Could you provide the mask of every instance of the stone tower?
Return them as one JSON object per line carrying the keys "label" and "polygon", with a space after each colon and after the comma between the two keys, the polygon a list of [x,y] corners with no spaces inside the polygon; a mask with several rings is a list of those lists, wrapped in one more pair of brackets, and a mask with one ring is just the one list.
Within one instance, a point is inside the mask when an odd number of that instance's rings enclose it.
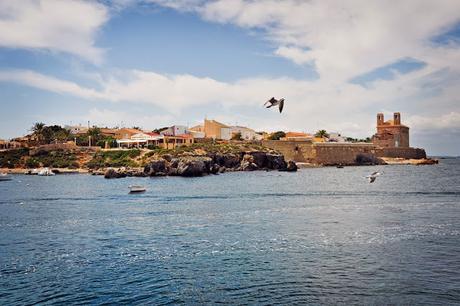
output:
{"label": "stone tower", "polygon": [[409,146],[409,127],[401,124],[401,116],[399,112],[395,112],[393,115],[393,120],[384,121],[384,116],[381,112],[377,114],[377,132],[372,139],[374,144],[381,147],[386,148],[397,148],[395,147],[408,148]]}

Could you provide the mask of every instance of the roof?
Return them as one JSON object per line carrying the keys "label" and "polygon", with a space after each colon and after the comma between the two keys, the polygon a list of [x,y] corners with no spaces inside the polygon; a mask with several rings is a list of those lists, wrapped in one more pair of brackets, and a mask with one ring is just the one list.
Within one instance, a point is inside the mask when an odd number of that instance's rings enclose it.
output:
{"label": "roof", "polygon": [[114,131],[119,132],[121,132],[122,131],[126,133],[126,132],[131,133],[141,133],[142,131],[137,129],[129,128],[122,128]]}
{"label": "roof", "polygon": [[205,119],[205,123],[208,122],[212,124],[220,125],[220,126],[224,128],[228,128],[230,127],[226,125],[215,120],[209,120]]}
{"label": "roof", "polygon": [[285,135],[286,138],[291,137],[313,137],[313,135],[307,133],[299,132],[287,132]]}
{"label": "roof", "polygon": [[377,125],[380,126],[384,125],[385,126],[397,126],[408,127],[402,124],[397,125],[395,124],[393,119],[390,120],[385,121],[382,125],[381,125]]}

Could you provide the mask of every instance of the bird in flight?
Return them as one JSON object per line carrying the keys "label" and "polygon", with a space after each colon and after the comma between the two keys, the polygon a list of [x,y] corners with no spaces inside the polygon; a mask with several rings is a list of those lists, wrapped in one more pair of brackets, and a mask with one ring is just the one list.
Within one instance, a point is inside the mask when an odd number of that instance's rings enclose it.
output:
{"label": "bird in flight", "polygon": [[[278,105],[280,113],[282,112],[284,105],[284,98],[282,98],[278,100],[273,97],[268,100],[268,101],[264,103],[264,106],[266,106],[266,108],[269,108]],[[265,105],[267,105],[268,103],[268,106]]]}
{"label": "bird in flight", "polygon": [[374,172],[367,176],[365,177],[369,179],[369,183],[373,183],[376,179],[379,176],[383,175],[383,172],[379,172],[378,171]]}

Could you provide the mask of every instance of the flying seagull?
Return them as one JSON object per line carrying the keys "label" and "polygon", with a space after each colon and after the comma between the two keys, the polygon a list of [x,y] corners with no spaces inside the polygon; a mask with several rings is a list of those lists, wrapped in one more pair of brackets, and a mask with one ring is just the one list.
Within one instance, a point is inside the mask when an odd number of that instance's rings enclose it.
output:
{"label": "flying seagull", "polygon": [[[282,98],[278,100],[273,97],[268,100],[268,101],[264,103],[264,106],[266,106],[266,108],[269,108],[274,106],[279,105],[279,109],[280,113],[282,112],[284,105],[284,98]],[[268,106],[265,105],[269,104]]]}
{"label": "flying seagull", "polygon": [[369,179],[369,183],[373,183],[376,179],[379,176],[383,175],[383,172],[377,172],[379,171],[374,172],[371,174],[365,177]]}

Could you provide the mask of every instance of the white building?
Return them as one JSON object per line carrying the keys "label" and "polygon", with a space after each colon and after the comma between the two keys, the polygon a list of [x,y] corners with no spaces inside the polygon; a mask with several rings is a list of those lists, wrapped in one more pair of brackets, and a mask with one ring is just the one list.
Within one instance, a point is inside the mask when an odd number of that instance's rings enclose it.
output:
{"label": "white building", "polygon": [[259,134],[258,134],[253,130],[249,128],[240,126],[233,126],[229,129],[231,129],[231,134],[234,135],[238,133],[241,133],[241,138],[244,140],[262,140],[263,138],[263,136]]}
{"label": "white building", "polygon": [[167,129],[160,132],[160,134],[168,136],[175,136],[187,134],[189,133],[188,129],[186,126],[178,125],[173,125]]}
{"label": "white building", "polygon": [[329,142],[340,142],[338,143],[346,142],[345,138],[339,133],[335,132],[331,132],[330,134],[329,132]]}

